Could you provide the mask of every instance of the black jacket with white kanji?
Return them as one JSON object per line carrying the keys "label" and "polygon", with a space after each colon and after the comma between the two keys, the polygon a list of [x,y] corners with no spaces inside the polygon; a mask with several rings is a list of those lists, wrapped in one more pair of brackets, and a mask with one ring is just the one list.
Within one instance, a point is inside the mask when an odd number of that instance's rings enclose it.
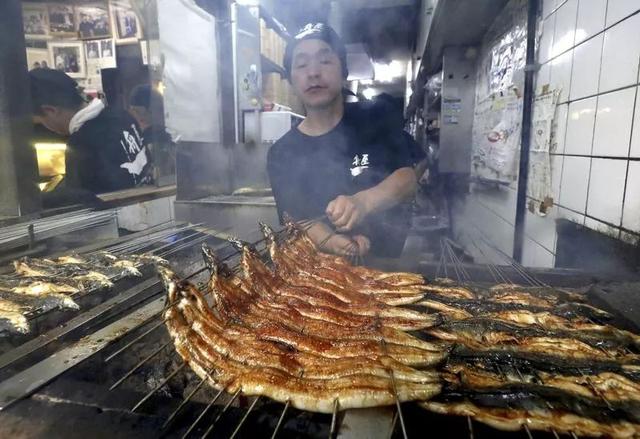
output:
{"label": "black jacket with white kanji", "polygon": [[142,184],[151,182],[150,158],[142,139],[139,128],[133,118],[126,112],[107,107],[94,118],[88,120],[75,132],[69,138],[65,157],[66,163],[66,173],[64,186],[68,188],[81,188],[97,194],[131,188]]}

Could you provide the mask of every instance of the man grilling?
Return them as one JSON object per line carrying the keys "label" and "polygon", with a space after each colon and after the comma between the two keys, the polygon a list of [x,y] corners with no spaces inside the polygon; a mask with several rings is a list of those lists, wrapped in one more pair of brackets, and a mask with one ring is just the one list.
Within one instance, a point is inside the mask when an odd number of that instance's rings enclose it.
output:
{"label": "man grilling", "polygon": [[413,197],[417,185],[412,156],[413,142],[397,124],[388,122],[366,106],[358,103],[345,105],[343,94],[343,82],[347,79],[346,49],[334,30],[323,23],[307,24],[290,42],[285,52],[284,65],[293,88],[306,109],[306,119],[297,127],[292,129],[271,148],[268,155],[268,171],[280,218],[286,213],[299,221],[323,217],[308,230],[309,237],[325,251],[341,255],[372,253],[379,256],[396,257],[402,252],[408,226],[407,210],[401,203]]}

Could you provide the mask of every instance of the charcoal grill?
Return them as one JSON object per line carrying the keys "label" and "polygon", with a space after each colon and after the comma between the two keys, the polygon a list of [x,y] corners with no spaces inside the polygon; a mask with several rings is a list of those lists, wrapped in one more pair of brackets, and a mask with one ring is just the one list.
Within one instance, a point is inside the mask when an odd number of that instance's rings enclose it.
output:
{"label": "charcoal grill", "polygon": [[[524,437],[534,438],[559,437],[557,433],[542,433],[526,429],[515,433],[501,432],[467,418],[431,414],[410,403],[385,408],[341,411],[337,410],[331,415],[308,413],[262,398],[247,398],[238,394],[231,395],[211,389],[186,366],[174,351],[172,343],[164,327],[162,312],[168,304],[159,281],[153,276],[125,288],[119,286],[113,298],[69,320],[66,325],[42,333],[36,338],[0,356],[0,435],[72,437],[86,436],[149,437],[248,437],[372,438],[441,436],[479,438]],[[527,270],[505,255],[505,264],[488,263],[483,265],[464,263],[454,243],[446,238],[441,241],[441,259],[435,263],[406,260],[366,260],[367,264],[378,268],[417,271],[429,277],[446,276],[463,283],[479,283],[486,285],[511,282],[533,285],[582,286],[597,282],[605,287],[590,289],[588,297],[599,306],[615,313],[616,298],[607,290],[607,278],[571,270]],[[181,273],[201,288],[208,275],[200,256],[200,242],[208,242],[232,267],[237,263],[238,253],[223,241],[224,235],[189,225],[161,245],[155,245]],[[615,325],[637,330],[637,323],[618,312]],[[263,241],[257,239],[256,235],[243,237],[264,251]],[[633,291],[636,284],[627,284],[627,289]],[[126,239],[121,245],[131,245]]]}

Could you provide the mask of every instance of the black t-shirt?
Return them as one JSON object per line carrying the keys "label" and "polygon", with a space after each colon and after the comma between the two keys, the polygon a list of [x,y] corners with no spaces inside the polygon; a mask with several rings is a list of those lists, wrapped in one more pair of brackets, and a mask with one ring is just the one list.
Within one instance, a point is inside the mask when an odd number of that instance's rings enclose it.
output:
{"label": "black t-shirt", "polygon": [[[351,195],[377,185],[397,169],[414,165],[412,152],[415,148],[413,140],[402,131],[401,127],[384,123],[376,113],[360,104],[346,104],[344,117],[335,128],[322,136],[309,136],[294,128],[273,145],[268,154],[267,167],[281,221],[285,212],[297,220],[316,218],[323,215],[328,204],[339,195]],[[372,245],[372,253],[382,256],[396,256],[401,252],[406,236],[409,221],[406,206],[399,206],[382,213],[372,216],[353,233],[362,233],[370,238]]]}
{"label": "black t-shirt", "polygon": [[70,136],[65,157],[66,165],[65,188],[82,188],[97,194],[131,188],[144,183],[150,183],[150,160],[137,126],[133,118],[126,112],[113,109],[107,107],[99,115],[83,124],[80,129]]}

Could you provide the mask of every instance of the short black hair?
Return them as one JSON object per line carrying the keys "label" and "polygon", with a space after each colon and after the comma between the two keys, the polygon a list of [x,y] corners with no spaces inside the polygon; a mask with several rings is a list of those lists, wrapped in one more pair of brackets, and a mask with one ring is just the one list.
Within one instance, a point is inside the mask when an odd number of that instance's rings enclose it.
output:
{"label": "short black hair", "polygon": [[139,84],[132,89],[129,95],[129,105],[132,106],[142,107],[146,109],[150,109],[151,98],[152,92],[150,84]]}
{"label": "short black hair", "polygon": [[285,52],[283,63],[289,80],[291,79],[291,74],[293,58],[293,53],[297,45],[302,41],[310,39],[318,39],[323,41],[329,45],[336,54],[341,63],[343,79],[347,79],[348,74],[346,48],[343,42],[335,30],[325,23],[309,23],[299,30],[297,34],[289,40]]}
{"label": "short black hair", "polygon": [[77,87],[77,83],[64,72],[52,69],[37,68],[29,71],[29,75],[32,107],[33,114],[42,114],[41,105],[49,105],[59,107],[71,110],[76,110],[81,106],[84,100]]}

